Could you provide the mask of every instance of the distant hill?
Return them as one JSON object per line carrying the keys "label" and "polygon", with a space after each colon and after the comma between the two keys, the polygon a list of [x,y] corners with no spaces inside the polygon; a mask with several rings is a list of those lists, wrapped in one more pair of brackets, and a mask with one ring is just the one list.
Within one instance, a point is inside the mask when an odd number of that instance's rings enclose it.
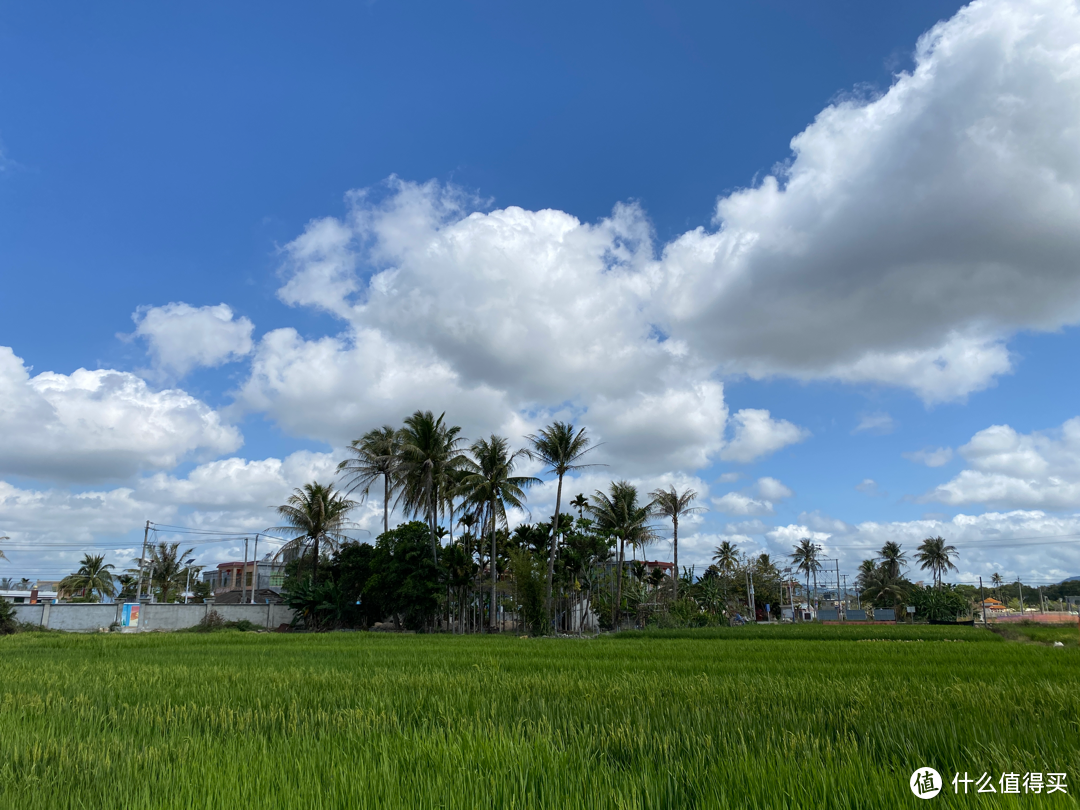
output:
{"label": "distant hill", "polygon": [[1072,576],[1061,581],[1064,582],[1069,582],[1080,581],[1080,576]]}

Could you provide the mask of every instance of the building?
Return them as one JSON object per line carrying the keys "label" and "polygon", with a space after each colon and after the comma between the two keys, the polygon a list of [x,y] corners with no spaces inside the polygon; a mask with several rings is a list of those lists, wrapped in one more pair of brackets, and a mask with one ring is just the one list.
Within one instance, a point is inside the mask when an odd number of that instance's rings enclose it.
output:
{"label": "building", "polygon": [[977,609],[984,608],[989,611],[1006,611],[1008,607],[1000,602],[1000,601],[993,598],[988,598],[977,604]]}
{"label": "building", "polygon": [[219,564],[216,568],[204,571],[202,575],[202,581],[210,585],[214,597],[233,591],[239,592],[243,590],[249,592],[254,585],[257,591],[269,590],[279,594],[285,580],[284,564],[272,561],[269,556],[260,561],[233,561]]}
{"label": "building", "polygon": [[56,589],[42,590],[36,586],[29,590],[0,590],[0,597],[10,603],[18,605],[25,604],[56,603],[59,595]]}

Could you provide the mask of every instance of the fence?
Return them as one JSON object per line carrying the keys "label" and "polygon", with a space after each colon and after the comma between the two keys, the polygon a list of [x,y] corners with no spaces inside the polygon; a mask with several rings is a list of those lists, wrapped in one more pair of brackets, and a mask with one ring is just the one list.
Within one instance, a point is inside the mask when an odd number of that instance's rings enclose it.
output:
{"label": "fence", "polygon": [[[217,612],[225,622],[246,620],[257,626],[272,629],[292,621],[293,611],[286,606],[269,604],[256,605],[166,604],[141,604],[137,627],[123,629],[131,631],[179,630],[195,626],[212,610]],[[46,604],[14,605],[15,615],[18,621],[56,630],[75,632],[94,632],[122,622],[124,604]]]}

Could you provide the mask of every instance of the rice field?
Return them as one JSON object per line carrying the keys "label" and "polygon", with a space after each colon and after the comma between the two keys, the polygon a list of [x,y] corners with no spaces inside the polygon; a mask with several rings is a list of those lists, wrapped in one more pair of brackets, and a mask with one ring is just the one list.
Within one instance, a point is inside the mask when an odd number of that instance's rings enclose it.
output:
{"label": "rice field", "polygon": [[913,769],[930,765],[951,781],[953,773],[1051,772],[1068,773],[1068,795],[953,795],[951,785],[929,804],[956,807],[1073,807],[1080,792],[1080,649],[1014,642],[975,628],[795,626],[623,635],[592,640],[363,634],[287,635],[250,633],[110,635],[25,634],[0,638],[0,808],[579,808],[765,807],[772,808],[862,808],[924,806],[907,787]]}

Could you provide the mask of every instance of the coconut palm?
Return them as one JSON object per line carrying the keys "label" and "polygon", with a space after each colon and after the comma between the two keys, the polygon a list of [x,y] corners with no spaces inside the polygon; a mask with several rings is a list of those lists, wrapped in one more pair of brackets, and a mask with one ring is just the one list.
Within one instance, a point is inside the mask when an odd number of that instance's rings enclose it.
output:
{"label": "coconut palm", "polygon": [[400,432],[400,454],[401,462],[398,474],[401,485],[401,491],[398,500],[408,514],[425,518],[429,525],[433,558],[437,561],[436,523],[442,499],[452,483],[450,475],[453,470],[461,469],[468,459],[459,451],[464,438],[460,436],[461,427],[445,424],[445,413],[436,418],[432,412],[418,410],[405,420],[405,425]]}
{"label": "coconut palm", "polygon": [[612,609],[612,622],[617,625],[621,609],[623,573],[626,544],[643,544],[656,535],[649,523],[653,515],[653,503],[642,505],[638,503],[637,489],[626,480],[611,483],[610,494],[597,490],[590,502],[589,511],[597,521],[599,530],[617,539],[619,544],[617,564],[617,588],[616,599]]}
{"label": "coconut palm", "polygon": [[858,569],[858,573],[856,579],[856,586],[861,590],[865,589],[878,567],[873,559],[862,560]]}
{"label": "coconut palm", "polygon": [[894,609],[905,598],[906,588],[903,580],[897,577],[893,577],[887,567],[879,564],[865,579],[862,594],[864,599],[868,598],[877,603],[891,604]]}
{"label": "coconut palm", "polygon": [[271,530],[293,534],[277,553],[277,558],[295,555],[302,558],[305,547],[311,544],[313,548],[312,583],[316,585],[321,542],[335,551],[340,543],[348,538],[342,533],[347,525],[347,516],[358,504],[335,490],[332,484],[326,485],[312,482],[294,490],[285,504],[277,507],[277,513],[284,520],[284,524]]}
{"label": "coconut palm", "polygon": [[720,574],[725,576],[730,575],[737,569],[739,560],[739,554],[737,546],[726,540],[716,547],[712,558]]}
{"label": "coconut palm", "polygon": [[679,576],[678,553],[678,535],[679,517],[703,511],[703,507],[695,507],[691,505],[697,496],[696,490],[686,489],[680,494],[673,485],[668,489],[658,489],[650,493],[655,506],[654,510],[657,515],[670,518],[673,524],[673,547],[674,587],[673,598],[678,600],[678,582]]}
{"label": "coconut palm", "polygon": [[0,590],[14,590],[16,585],[16,581],[8,576],[4,578],[0,578]]}
{"label": "coconut palm", "polygon": [[902,573],[902,569],[907,563],[907,558],[899,543],[891,541],[885,543],[879,553],[882,565],[884,565],[889,576],[893,579],[899,579]]}
{"label": "coconut palm", "polygon": [[958,570],[951,560],[952,557],[958,557],[958,553],[955,547],[947,544],[945,539],[941,537],[933,537],[925,540],[918,548],[915,558],[921,569],[930,571],[936,587],[940,587],[942,575],[949,570],[956,571]]}
{"label": "coconut palm", "polygon": [[579,513],[579,519],[583,519],[583,513],[589,504],[588,498],[583,493],[579,493],[576,497],[569,502],[571,506],[578,509]]}
{"label": "coconut palm", "polygon": [[531,444],[530,455],[542,461],[547,466],[546,473],[558,475],[555,515],[552,521],[546,578],[545,605],[549,619],[551,615],[554,567],[557,545],[557,534],[560,523],[561,497],[564,476],[569,472],[596,465],[580,463],[580,459],[592,449],[591,440],[586,434],[586,428],[575,429],[573,424],[557,421],[535,433],[526,437]]}
{"label": "coconut palm", "polygon": [[345,495],[360,490],[362,499],[368,495],[372,486],[381,478],[384,490],[384,533],[389,531],[388,521],[391,496],[396,487],[395,477],[399,467],[401,439],[398,431],[389,425],[369,431],[362,437],[351,442],[347,450],[353,457],[341,461],[337,468],[346,483]]}
{"label": "coconut palm", "polygon": [[[157,588],[161,602],[167,602],[173,590],[182,588],[189,571],[196,572],[201,569],[191,567],[193,547],[180,552],[180,542],[169,543],[162,541],[148,546],[148,556],[142,559],[136,558],[132,562],[137,566],[141,565],[143,571],[148,573],[151,590]],[[128,571],[137,575],[139,571],[137,567]]]}
{"label": "coconut palm", "polygon": [[525,488],[542,481],[537,478],[512,475],[520,458],[528,456],[528,450],[509,451],[509,440],[493,434],[489,439],[481,439],[473,443],[469,450],[473,460],[468,461],[458,487],[467,505],[486,510],[491,547],[491,570],[492,584],[489,621],[492,632],[496,629],[496,534],[497,526],[507,527],[506,505],[524,510]]}
{"label": "coconut palm", "polygon": [[1000,573],[995,572],[991,578],[991,582],[996,592],[997,597],[1000,601],[1000,589],[1004,581]]}
{"label": "coconut palm", "polygon": [[822,565],[818,558],[818,554],[821,549],[808,538],[803,538],[799,542],[794,551],[790,556],[798,571],[805,572],[808,604],[810,597],[810,577],[814,577],[814,589],[816,593],[816,573],[821,570]]}
{"label": "coconut palm", "polygon": [[69,597],[78,592],[92,599],[96,597],[97,601],[102,601],[106,598],[112,598],[116,593],[112,564],[104,564],[104,554],[98,555],[85,554],[77,571],[64,578],[60,584],[60,595]]}

